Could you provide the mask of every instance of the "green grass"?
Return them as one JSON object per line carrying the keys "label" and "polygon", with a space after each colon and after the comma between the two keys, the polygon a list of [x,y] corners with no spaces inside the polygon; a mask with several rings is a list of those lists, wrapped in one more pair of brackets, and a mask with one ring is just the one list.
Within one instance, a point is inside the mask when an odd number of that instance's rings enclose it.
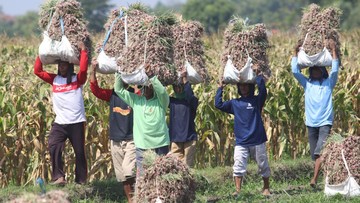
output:
{"label": "green grass", "polygon": [[[360,197],[348,198],[339,195],[332,197],[326,197],[323,191],[324,185],[322,176],[321,175],[317,189],[313,189],[308,185],[312,174],[312,162],[308,159],[301,159],[297,160],[283,160],[271,163],[272,176],[270,180],[272,196],[268,198],[261,195],[262,183],[262,179],[257,173],[257,167],[255,163],[251,161],[248,167],[248,173],[244,180],[239,198],[232,197],[235,187],[232,178],[232,167],[224,167],[208,168],[194,171],[195,176],[198,185],[195,202],[215,202],[219,203],[232,202],[297,202],[301,203],[314,202],[360,202]],[[72,184],[68,184],[64,187],[58,187],[50,185],[46,185],[47,191],[56,190],[62,190],[68,193],[71,202],[81,202],[91,203],[100,202],[104,203],[127,202],[122,191],[122,185],[114,179],[107,180],[95,181],[83,186]],[[25,194],[39,194],[41,189],[37,186],[29,186],[21,187],[12,185],[5,188],[0,191],[0,202],[5,202]]]}

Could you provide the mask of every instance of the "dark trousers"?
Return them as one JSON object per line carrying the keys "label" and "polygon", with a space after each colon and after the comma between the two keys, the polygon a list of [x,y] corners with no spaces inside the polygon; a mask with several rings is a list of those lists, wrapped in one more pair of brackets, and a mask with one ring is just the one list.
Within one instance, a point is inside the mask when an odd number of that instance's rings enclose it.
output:
{"label": "dark trousers", "polygon": [[85,154],[85,121],[80,123],[70,124],[61,124],[53,123],[48,142],[48,145],[50,153],[52,168],[52,180],[54,181],[61,177],[65,177],[64,169],[64,163],[62,157],[62,153],[65,147],[65,142],[68,138],[75,152],[76,161],[75,178],[75,182],[80,183],[86,183],[87,175],[87,164]]}

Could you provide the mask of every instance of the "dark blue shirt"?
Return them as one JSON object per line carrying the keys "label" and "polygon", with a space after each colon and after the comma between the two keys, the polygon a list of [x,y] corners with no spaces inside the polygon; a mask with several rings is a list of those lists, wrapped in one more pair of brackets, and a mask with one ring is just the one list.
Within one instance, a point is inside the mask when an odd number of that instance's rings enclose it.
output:
{"label": "dark blue shirt", "polygon": [[[110,134],[110,140],[116,141],[116,142],[128,140],[132,140],[133,138],[133,112],[132,108],[127,105],[123,100],[119,98],[115,92],[113,90],[110,100],[110,117],[109,122],[110,130],[109,128]],[[128,91],[133,92],[133,89],[129,88],[130,90]]]}
{"label": "dark blue shirt", "polygon": [[195,97],[190,84],[187,82],[184,87],[185,98],[181,99],[172,97],[170,97],[170,105],[169,103],[170,111],[170,121],[169,126],[170,142],[185,142],[193,140],[197,140],[197,134],[195,130],[195,118],[198,105],[198,99]]}
{"label": "dark blue shirt", "polygon": [[267,94],[267,92],[263,78],[259,76],[255,79],[258,86],[259,92],[258,96],[254,96],[253,89],[251,93],[246,97],[242,96],[239,98],[223,102],[222,97],[223,89],[221,88],[218,89],[215,97],[215,106],[222,111],[233,114],[235,119],[234,124],[234,131],[236,139],[236,145],[247,147],[261,144],[267,141],[267,138],[263,123],[261,116],[261,112],[265,102]]}

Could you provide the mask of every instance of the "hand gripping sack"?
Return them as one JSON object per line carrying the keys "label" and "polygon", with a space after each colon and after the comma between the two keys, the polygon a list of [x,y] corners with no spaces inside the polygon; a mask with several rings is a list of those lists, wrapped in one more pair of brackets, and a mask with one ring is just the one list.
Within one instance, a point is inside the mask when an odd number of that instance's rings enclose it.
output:
{"label": "hand gripping sack", "polygon": [[328,181],[328,176],[326,176],[325,182],[325,186],[324,193],[328,196],[339,194],[347,196],[359,196],[360,194],[360,187],[359,185],[351,174],[344,155],[344,150],[342,150],[342,158],[343,160],[348,173],[348,178],[343,182],[339,184],[335,185],[330,185]]}
{"label": "hand gripping sack", "polygon": [[236,83],[240,82],[240,78],[239,77],[240,73],[233,64],[231,58],[230,60],[230,56],[228,56],[228,59],[224,69],[223,78],[224,83]]}
{"label": "hand gripping sack", "polygon": [[203,82],[203,79],[201,77],[191,65],[187,60],[185,61],[185,65],[187,72],[187,80],[192,84],[197,84]]}
{"label": "hand gripping sack", "polygon": [[256,75],[252,69],[252,58],[248,57],[247,62],[244,67],[240,70],[239,78],[241,83],[255,83]]}
{"label": "hand gripping sack", "polygon": [[331,54],[327,48],[325,46],[324,49],[322,51],[314,55],[309,56],[309,55],[306,54],[304,49],[303,47],[308,35],[309,34],[306,34],[303,45],[300,48],[298,55],[298,64],[301,68],[317,66],[331,66],[332,64],[332,58]]}
{"label": "hand gripping sack", "polygon": [[[101,50],[100,48],[100,52],[97,58],[98,66],[97,70],[99,73],[106,74],[110,74],[114,73],[119,69],[116,62],[116,57],[111,57],[106,54],[104,50],[104,48],[110,36],[114,25],[117,21],[123,17],[123,12],[121,11],[120,15],[113,21],[107,33],[105,38]],[[126,18],[124,18],[125,24],[125,31],[126,29]],[[126,30],[125,33],[125,37],[126,39],[127,34]],[[125,43],[127,43],[127,42],[125,38]]]}
{"label": "hand gripping sack", "polygon": [[[79,59],[72,47],[71,44],[67,38],[64,34],[64,25],[63,20],[64,19],[60,18],[60,22],[62,31],[62,36],[61,41],[54,40],[49,37],[47,31],[44,31],[43,36],[44,38],[42,42],[39,47],[39,56],[41,61],[44,65],[49,64],[57,64],[59,60],[64,61],[75,64],[79,65]],[[50,25],[51,24],[51,20],[49,24]]]}

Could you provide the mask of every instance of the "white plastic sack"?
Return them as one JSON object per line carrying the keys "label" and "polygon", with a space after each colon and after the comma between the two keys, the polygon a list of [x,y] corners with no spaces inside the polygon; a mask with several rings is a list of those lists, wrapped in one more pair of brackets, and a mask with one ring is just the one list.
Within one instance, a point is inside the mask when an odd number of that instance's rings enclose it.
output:
{"label": "white plastic sack", "polygon": [[328,176],[326,176],[325,182],[325,186],[324,193],[328,196],[339,194],[347,196],[359,196],[360,194],[360,187],[350,172],[345,158],[344,155],[344,150],[342,150],[342,157],[345,164],[345,166],[348,172],[348,178],[343,182],[339,184],[335,185],[330,185],[328,181]]}
{"label": "white plastic sack", "polygon": [[321,52],[314,55],[310,56],[306,54],[303,47],[300,47],[300,49],[298,55],[298,63],[301,68],[316,66],[331,66],[332,64],[332,58],[331,54],[327,48],[325,46],[324,48]]}
{"label": "white plastic sack", "polygon": [[187,80],[192,84],[197,84],[203,82],[203,79],[201,77],[191,65],[188,61],[185,61],[185,65],[187,72]]}
{"label": "white plastic sack", "polygon": [[77,55],[75,53],[71,45],[71,44],[65,35],[63,35],[61,41],[52,40],[48,35],[49,34],[45,31],[43,34],[44,39],[43,40],[39,47],[39,56],[41,61],[44,65],[49,64],[57,64],[58,60],[65,61],[75,64],[79,65],[79,59]]}
{"label": "white plastic sack", "polygon": [[245,83],[254,83],[256,78],[256,75],[252,69],[252,58],[248,57],[247,62],[244,67],[240,70],[240,82]]}
{"label": "white plastic sack", "polygon": [[129,73],[119,72],[121,73],[121,77],[124,82],[128,84],[135,85],[148,85],[148,76],[146,75],[144,66],[142,65],[140,68],[131,73]]}
{"label": "white plastic sack", "polygon": [[110,74],[115,73],[118,69],[118,68],[115,57],[111,57],[107,56],[103,49],[102,49],[97,58],[98,66],[97,70],[99,73],[106,74]]}
{"label": "white plastic sack", "polygon": [[228,59],[224,69],[223,80],[226,83],[236,83],[240,82],[240,78],[239,77],[240,73],[233,64],[231,58],[230,60],[230,56],[228,56]]}

